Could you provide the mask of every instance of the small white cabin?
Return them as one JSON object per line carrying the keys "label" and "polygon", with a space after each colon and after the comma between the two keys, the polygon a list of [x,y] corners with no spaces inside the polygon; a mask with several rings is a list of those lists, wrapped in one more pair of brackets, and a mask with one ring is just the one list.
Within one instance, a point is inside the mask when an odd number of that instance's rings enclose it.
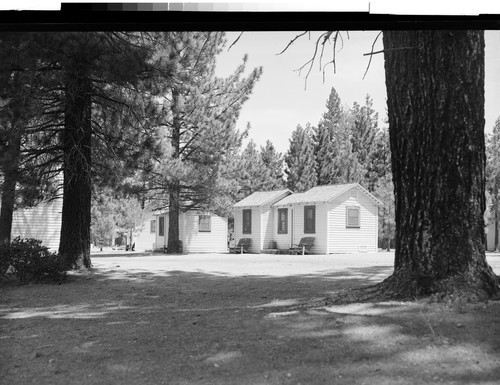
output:
{"label": "small white cabin", "polygon": [[[253,194],[234,205],[235,227],[235,241],[241,238],[249,237],[256,240],[252,244],[251,252],[259,253],[266,249],[288,250],[291,245],[298,244],[303,237],[314,237],[314,245],[310,252],[317,254],[371,252],[378,251],[378,206],[382,204],[378,199],[357,183],[347,184],[315,187],[303,193],[294,193],[279,191]],[[240,228],[244,228],[245,216],[252,218],[255,212],[260,220],[251,222],[257,231],[250,234],[242,232],[237,232]],[[264,205],[258,203],[259,195],[268,197],[275,196],[274,202]],[[243,210],[247,211],[246,215]]]}
{"label": "small white cabin", "polygon": [[268,248],[273,240],[274,218],[274,212],[271,207],[275,203],[293,193],[288,188],[283,190],[263,192],[256,192],[233,205],[234,211],[234,235],[235,245],[241,238],[250,238],[252,241],[249,251],[253,253],[259,253],[264,249]]}
{"label": "small white cabin", "polygon": [[[183,249],[183,253],[209,253],[207,252],[220,253],[227,252],[228,248],[228,227],[227,218],[222,217],[211,213],[192,210],[180,214],[179,219],[179,234]],[[156,213],[154,225],[155,229],[155,240],[154,249],[164,249],[168,243],[168,238],[169,214],[165,212]]]}

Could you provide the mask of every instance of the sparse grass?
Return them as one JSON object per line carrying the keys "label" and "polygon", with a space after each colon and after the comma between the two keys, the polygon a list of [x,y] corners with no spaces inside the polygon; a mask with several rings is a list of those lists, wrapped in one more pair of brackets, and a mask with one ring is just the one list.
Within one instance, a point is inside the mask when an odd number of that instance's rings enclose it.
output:
{"label": "sparse grass", "polygon": [[[333,291],[372,284],[391,272],[385,260],[375,265],[353,261],[354,268],[336,261],[312,257],[269,260],[265,256],[229,257],[198,257],[177,256],[139,257],[94,258],[94,270],[75,274],[64,285],[17,285],[10,282],[0,287],[0,383],[15,384],[223,384],[497,384],[500,375],[500,302],[491,302],[472,305],[431,303],[427,301],[358,303],[340,305],[322,304],[321,299]],[[297,273],[296,265],[302,266],[302,273]]]}

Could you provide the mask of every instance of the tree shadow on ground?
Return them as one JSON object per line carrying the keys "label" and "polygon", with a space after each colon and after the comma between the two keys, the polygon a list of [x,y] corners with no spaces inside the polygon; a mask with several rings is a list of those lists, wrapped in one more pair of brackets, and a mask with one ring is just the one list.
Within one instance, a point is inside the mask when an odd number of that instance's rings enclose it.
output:
{"label": "tree shadow on ground", "polygon": [[147,272],[142,270],[98,269],[92,272],[73,275],[65,285],[4,285],[0,299],[0,375],[5,383],[72,384],[351,384],[494,384],[500,377],[498,363],[500,359],[500,304],[454,305],[404,302],[361,303],[335,306],[296,307],[337,290],[373,284],[391,274],[391,266],[372,266],[281,277],[261,275],[233,276],[223,273],[184,272],[179,270]]}

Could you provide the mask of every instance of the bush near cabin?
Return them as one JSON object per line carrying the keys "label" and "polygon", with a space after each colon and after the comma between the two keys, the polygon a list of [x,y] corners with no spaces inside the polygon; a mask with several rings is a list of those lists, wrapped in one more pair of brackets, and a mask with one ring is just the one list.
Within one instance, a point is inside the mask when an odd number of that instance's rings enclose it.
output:
{"label": "bush near cabin", "polygon": [[11,276],[16,276],[22,283],[33,282],[61,282],[65,280],[67,276],[67,272],[70,268],[65,260],[56,253],[50,252],[47,247],[42,246],[42,241],[37,239],[17,237],[11,241],[10,245],[0,247],[0,279],[5,279]]}

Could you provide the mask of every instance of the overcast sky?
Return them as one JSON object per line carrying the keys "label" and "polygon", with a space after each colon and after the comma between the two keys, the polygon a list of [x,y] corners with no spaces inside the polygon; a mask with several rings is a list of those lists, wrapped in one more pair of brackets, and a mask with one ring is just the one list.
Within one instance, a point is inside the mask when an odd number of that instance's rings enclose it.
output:
{"label": "overcast sky", "polygon": [[[263,75],[256,85],[250,98],[243,107],[237,126],[243,130],[250,121],[251,127],[249,136],[260,146],[269,138],[280,152],[286,152],[291,134],[298,124],[305,126],[308,122],[316,126],[326,109],[325,104],[332,87],[336,89],[344,105],[351,108],[354,102],[362,104],[367,93],[373,98],[374,108],[379,114],[380,124],[383,124],[386,114],[386,98],[383,59],[383,54],[374,55],[368,72],[363,80],[368,63],[369,57],[362,55],[369,52],[379,31],[351,31],[348,38],[344,35],[344,46],[336,55],[337,67],[334,75],[332,65],[328,65],[323,80],[323,73],[319,68],[319,60],[313,68],[305,85],[305,75],[309,67],[305,68],[300,75],[296,70],[302,66],[312,57],[316,40],[322,32],[312,32],[311,37],[307,35],[300,38],[281,55],[277,55],[300,31],[290,32],[245,32],[238,42],[227,52],[228,47],[238,36],[240,32],[227,32],[228,45],[217,61],[217,75],[226,76],[240,64],[244,55],[248,54],[248,69],[263,66]],[[490,132],[500,112],[500,31],[486,31],[486,122],[485,131]],[[323,65],[332,59],[332,45],[326,47],[322,61]],[[374,48],[375,51],[382,49],[381,35]]]}

